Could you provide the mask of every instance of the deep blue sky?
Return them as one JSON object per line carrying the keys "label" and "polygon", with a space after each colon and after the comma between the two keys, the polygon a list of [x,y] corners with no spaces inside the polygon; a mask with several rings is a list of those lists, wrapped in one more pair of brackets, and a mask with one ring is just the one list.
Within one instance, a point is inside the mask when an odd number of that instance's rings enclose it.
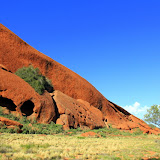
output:
{"label": "deep blue sky", "polygon": [[84,0],[31,0],[23,1],[18,0],[14,1],[10,0],[1,1],[0,18],[0,22],[36,49],[45,54],[74,71],[86,79],[98,89],[106,98],[123,107],[124,107],[134,114],[141,118],[147,108],[154,104],[160,104],[160,0]]}

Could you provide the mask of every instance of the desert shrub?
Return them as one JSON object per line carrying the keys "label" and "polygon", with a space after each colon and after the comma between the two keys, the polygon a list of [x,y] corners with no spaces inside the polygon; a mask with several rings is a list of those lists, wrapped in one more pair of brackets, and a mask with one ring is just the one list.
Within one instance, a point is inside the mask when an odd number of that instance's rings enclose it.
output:
{"label": "desert shrub", "polygon": [[32,129],[33,127],[32,131],[36,133],[34,134],[48,134],[46,135],[51,134],[55,134],[63,132],[62,125],[54,124],[56,123],[52,122],[49,124],[41,124],[35,123],[31,125],[33,126]]}
{"label": "desert shrub", "polygon": [[35,90],[37,93],[42,94],[43,94],[44,90],[46,90],[50,92],[54,91],[53,90],[53,86],[51,82],[51,81],[41,74],[38,68],[34,68],[31,64],[30,66],[21,68],[16,71],[15,74],[31,85]]}
{"label": "desert shrub", "polygon": [[[32,125],[28,125],[30,124],[26,119],[26,123],[22,123],[23,125],[22,131],[24,131],[21,133],[26,134],[44,134],[48,135],[51,134],[55,134],[63,132],[62,125],[54,124],[56,123],[52,122],[49,124],[42,124],[35,122],[37,121],[32,122]],[[25,116],[24,119],[26,118]]]}
{"label": "desert shrub", "polygon": [[119,130],[115,128],[112,128],[110,125],[110,128],[105,127],[103,128],[95,129],[92,131],[99,134],[103,137],[105,137],[105,134],[109,135],[110,134],[119,135],[120,134],[120,130]]}
{"label": "desert shrub", "polygon": [[85,131],[83,130],[79,127],[75,129],[72,128],[68,130],[65,131],[65,135],[66,134],[70,136],[75,135],[81,133],[83,133]]}
{"label": "desert shrub", "polygon": [[17,117],[12,114],[4,114],[3,111],[3,107],[0,106],[0,117],[8,118],[8,119],[16,121],[19,121],[20,117]]}
{"label": "desert shrub", "polygon": [[4,125],[0,127],[0,133],[17,133],[18,128],[8,128],[6,127],[8,126]]}
{"label": "desert shrub", "polygon": [[13,151],[11,146],[7,145],[1,145],[0,148],[0,153],[8,153]]}
{"label": "desert shrub", "polygon": [[148,124],[150,127],[154,129],[154,128],[158,128],[158,127],[152,124]]}
{"label": "desert shrub", "polygon": [[3,114],[3,109],[0,105],[0,116],[4,115]]}
{"label": "desert shrub", "polygon": [[143,131],[138,128],[131,134],[135,136],[139,135],[143,135]]}
{"label": "desert shrub", "polygon": [[92,130],[92,132],[94,132],[100,135],[105,138],[106,136],[113,135],[129,136],[132,136],[143,135],[143,131],[139,130],[141,129],[137,129],[132,133],[131,133],[127,131],[120,130],[115,128],[112,128],[111,124],[109,128],[106,127]]}
{"label": "desert shrub", "polygon": [[87,137],[77,137],[77,139],[85,139]]}

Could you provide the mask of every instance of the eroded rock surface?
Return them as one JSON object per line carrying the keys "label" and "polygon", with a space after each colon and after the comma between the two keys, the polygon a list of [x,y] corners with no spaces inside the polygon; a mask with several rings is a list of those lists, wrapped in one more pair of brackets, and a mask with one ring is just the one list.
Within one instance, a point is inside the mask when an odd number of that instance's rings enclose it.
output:
{"label": "eroded rock surface", "polygon": [[72,98],[57,90],[56,90],[53,95],[52,95],[57,107],[59,115],[59,117],[56,122],[58,124],[59,124],[63,125],[64,129],[75,128],[79,127],[83,128],[87,127],[91,129],[97,128],[101,128],[105,126],[105,124],[103,121],[103,116],[101,111],[94,107],[89,104],[89,103],[82,100],[77,100]]}
{"label": "eroded rock surface", "polygon": [[104,115],[110,115],[110,109],[107,108],[110,107],[110,102],[92,85],[86,80],[77,74],[66,67],[57,62],[38,51],[32,47],[30,46],[25,42],[4,26],[1,23],[0,26],[0,64],[4,65],[7,69],[12,71],[13,73],[19,68],[30,65],[31,64],[35,67],[39,68],[42,74],[51,79],[55,90],[59,90],[63,93],[75,99],[81,99],[88,102],[93,106],[97,108],[102,111]]}
{"label": "eroded rock surface", "polygon": [[45,92],[43,95],[39,95],[29,84],[19,77],[14,74],[7,71],[1,68],[0,69],[0,106],[1,106],[6,109],[10,112],[14,114],[19,114],[19,115],[28,117],[32,119],[34,118],[38,120],[38,122],[43,123],[48,123],[55,119],[56,115],[55,111],[55,107],[52,99],[48,92]]}

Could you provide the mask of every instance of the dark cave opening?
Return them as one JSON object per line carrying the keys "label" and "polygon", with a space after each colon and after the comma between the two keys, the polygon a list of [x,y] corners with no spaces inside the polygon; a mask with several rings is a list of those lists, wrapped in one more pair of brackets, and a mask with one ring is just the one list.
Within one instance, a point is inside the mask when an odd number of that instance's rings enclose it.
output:
{"label": "dark cave opening", "polygon": [[24,102],[20,109],[21,109],[22,114],[25,116],[30,116],[33,112],[34,107],[34,103],[32,101],[28,100],[29,101]]}
{"label": "dark cave opening", "polygon": [[7,98],[1,97],[0,98],[0,105],[1,107],[5,107],[9,110],[12,111],[16,111],[16,107],[17,107],[13,102],[12,100]]}

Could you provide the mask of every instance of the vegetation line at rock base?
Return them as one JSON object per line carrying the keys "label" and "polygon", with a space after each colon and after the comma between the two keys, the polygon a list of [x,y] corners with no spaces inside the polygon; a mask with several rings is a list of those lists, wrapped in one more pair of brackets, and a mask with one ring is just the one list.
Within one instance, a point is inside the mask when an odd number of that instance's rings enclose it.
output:
{"label": "vegetation line at rock base", "polygon": [[[132,160],[142,159],[143,157],[154,158],[160,157],[160,152],[159,154],[160,146],[160,135],[150,135],[144,134],[139,129],[132,133],[118,130],[119,129],[112,128],[111,124],[109,128],[104,128],[89,130],[82,130],[79,128],[75,129],[71,129],[67,131],[62,130],[62,125],[57,125],[52,122],[51,124],[39,124],[35,121],[28,120],[26,117],[17,117],[12,114],[3,114],[3,107],[0,107],[0,116],[15,120],[23,124],[22,134],[17,134],[15,129],[7,129],[7,126],[2,126],[0,130],[0,137],[1,141],[0,150],[0,160],[10,159],[17,160],[53,160],[51,159],[63,160],[67,158],[70,159],[77,159],[82,160],[87,159],[100,160],[98,159],[118,160],[122,159],[127,160]],[[82,136],[84,132],[90,132],[95,133],[94,136],[90,136],[86,137]]]}
{"label": "vegetation line at rock base", "polygon": [[[59,134],[59,133],[63,134],[67,134],[70,136],[80,133],[88,132],[90,131],[94,132],[102,137],[107,137],[107,135],[122,135],[127,136],[131,135],[134,136],[138,135],[142,135],[143,133],[140,129],[136,129],[133,133],[128,132],[119,130],[115,128],[112,128],[111,124],[110,127],[111,128],[105,128],[107,127],[97,129],[89,130],[83,130],[80,128],[75,129],[71,129],[67,131],[65,131],[63,130],[61,125],[56,124],[53,122],[52,122],[49,124],[43,124],[37,123],[37,121],[36,120],[32,121],[23,116],[24,117],[20,117],[14,116],[14,115],[10,113],[11,114],[4,114],[3,111],[3,107],[0,106],[0,117],[4,117],[9,119],[12,120],[16,121],[22,124],[24,126],[20,129],[22,130],[22,134],[47,134],[45,135],[54,134]],[[6,127],[8,126],[4,125],[0,127],[0,132],[3,133],[17,133],[17,128],[13,129],[14,128],[8,128]]]}
{"label": "vegetation line at rock base", "polygon": [[[4,117],[9,119],[12,120],[19,122],[19,123],[23,124],[22,133],[25,134],[54,134],[63,132],[62,127],[61,125],[56,124],[53,122],[52,122],[49,124],[43,124],[37,123],[34,119],[34,121],[29,120],[25,117],[20,117],[14,116],[14,115],[10,113],[11,114],[5,114],[3,113],[3,109],[4,108],[0,107],[0,117]],[[6,127],[8,126],[4,125],[0,127],[0,132],[2,133],[6,132],[7,133],[17,133],[17,128],[13,129],[14,128],[8,128]]]}

